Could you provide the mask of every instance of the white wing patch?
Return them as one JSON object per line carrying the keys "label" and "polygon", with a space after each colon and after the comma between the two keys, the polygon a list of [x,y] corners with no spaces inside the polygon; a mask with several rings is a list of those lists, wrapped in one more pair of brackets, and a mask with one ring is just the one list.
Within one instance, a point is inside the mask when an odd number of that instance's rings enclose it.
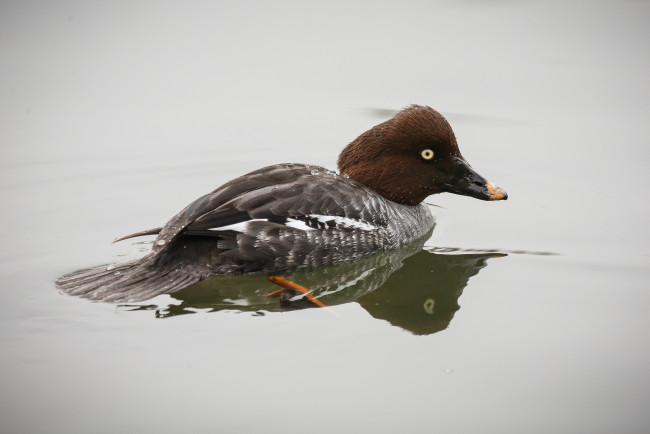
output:
{"label": "white wing patch", "polygon": [[311,231],[312,231],[317,229],[313,227],[311,227],[305,221],[292,218],[288,218],[286,223],[285,224],[286,226],[302,230]]}
{"label": "white wing patch", "polygon": [[366,221],[337,216],[332,216],[316,214],[312,214],[307,216],[310,218],[315,219],[323,223],[327,226],[333,226],[337,228],[358,229],[362,230],[371,231],[377,229],[377,227]]}
{"label": "white wing patch", "polygon": [[229,231],[227,230],[238,232],[245,232],[249,224],[253,222],[268,221],[267,219],[252,219],[246,221],[233,224],[225,226],[215,228],[211,228],[208,230],[215,231]]}
{"label": "white wing patch", "polygon": [[[366,231],[372,231],[378,228],[371,223],[366,221],[338,216],[334,216],[315,214],[310,214],[305,216],[295,217],[289,217],[284,224],[285,226],[305,231],[322,230],[330,228],[342,229],[356,229]],[[243,233],[247,231],[249,225],[254,222],[265,222],[269,219],[253,219],[247,221],[220,227],[209,229],[213,231],[233,231]]]}

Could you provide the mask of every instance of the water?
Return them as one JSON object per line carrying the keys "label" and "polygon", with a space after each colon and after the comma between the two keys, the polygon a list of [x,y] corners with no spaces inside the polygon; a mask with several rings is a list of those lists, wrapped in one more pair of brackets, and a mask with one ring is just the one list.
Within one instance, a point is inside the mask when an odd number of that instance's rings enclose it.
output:
{"label": "water", "polygon": [[[648,145],[648,4],[644,2],[443,2],[309,5],[286,3],[113,6],[78,2],[58,3],[0,5],[0,111],[0,188],[2,239],[0,270],[0,425],[5,433],[214,432],[427,432],[562,433],[648,432],[650,266]],[[490,203],[449,195],[429,197],[438,225],[423,247],[342,268],[299,276],[319,288],[330,309],[289,309],[264,296],[275,287],[260,277],[214,278],[192,290],[135,304],[113,305],[81,300],[58,293],[51,282],[61,274],[89,266],[118,263],[145,254],[152,238],[110,244],[115,237],[160,225],[194,199],[236,176],[271,163],[302,162],[334,169],[338,151],[360,133],[410,103],[428,104],[444,113],[454,128],[464,155],[477,171],[509,192],[508,202]]]}

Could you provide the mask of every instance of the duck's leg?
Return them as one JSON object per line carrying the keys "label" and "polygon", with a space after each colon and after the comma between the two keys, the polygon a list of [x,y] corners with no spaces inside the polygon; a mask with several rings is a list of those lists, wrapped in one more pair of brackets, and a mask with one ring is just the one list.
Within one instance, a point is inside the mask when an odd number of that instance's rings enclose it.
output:
{"label": "duck's leg", "polygon": [[271,275],[267,277],[268,280],[282,287],[282,288],[267,295],[267,297],[276,297],[281,295],[287,291],[293,291],[301,293],[305,295],[305,297],[313,303],[320,307],[325,307],[327,306],[311,294],[310,290],[291,281],[283,277]]}

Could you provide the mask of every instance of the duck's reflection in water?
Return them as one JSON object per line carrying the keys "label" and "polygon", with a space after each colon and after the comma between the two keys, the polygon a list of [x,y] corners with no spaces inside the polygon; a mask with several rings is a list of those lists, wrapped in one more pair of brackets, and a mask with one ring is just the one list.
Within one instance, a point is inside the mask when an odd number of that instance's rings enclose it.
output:
{"label": "duck's reflection in water", "polygon": [[425,250],[421,250],[405,260],[403,266],[390,275],[384,284],[375,290],[355,300],[374,317],[386,320],[392,324],[418,335],[427,335],[446,329],[449,325],[456,311],[460,308],[458,300],[471,277],[475,275],[487,265],[487,259],[507,255],[494,253],[472,254],[460,254],[456,255],[435,253]]}
{"label": "duck's reflection in water", "polygon": [[[404,248],[383,252],[355,262],[335,267],[324,267],[308,271],[298,271],[291,275],[291,280],[310,289],[315,296],[328,306],[357,302],[373,316],[418,335],[434,333],[447,328],[455,313],[459,308],[458,300],[469,280],[488,264],[486,259],[507,256],[499,253],[458,254],[440,254],[422,248],[428,236]],[[261,276],[216,276],[171,295],[173,301],[165,305],[122,305],[128,308],[138,310],[154,310],[157,317],[168,317],[198,312],[225,310],[247,312],[263,315],[267,312],[283,311],[317,307],[300,294],[285,301],[266,296],[278,288]]]}

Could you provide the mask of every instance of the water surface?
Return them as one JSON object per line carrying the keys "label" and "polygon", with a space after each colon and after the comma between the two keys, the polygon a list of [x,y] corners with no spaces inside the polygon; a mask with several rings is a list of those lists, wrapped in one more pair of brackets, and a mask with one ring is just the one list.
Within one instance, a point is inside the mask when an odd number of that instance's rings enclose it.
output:
{"label": "water surface", "polygon": [[[648,2],[448,2],[320,4],[285,3],[165,5],[139,3],[125,7],[80,2],[3,4],[0,8],[0,193],[3,239],[0,254],[0,431],[9,433],[214,432],[353,432],[636,433],[648,431],[650,266],[647,123],[650,92],[647,81]],[[148,250],[147,240],[110,244],[115,237],[161,224],[194,199],[238,175],[275,162],[304,162],[334,168],[338,152],[358,134],[410,103],[429,104],[448,116],[464,155],[477,171],[508,191],[510,200],[494,204],[445,194],[428,198],[438,224],[424,245],[343,267],[298,275],[318,288],[329,309],[316,309],[265,298],[274,286],[261,277],[213,278],[193,289],[136,304],[95,303],[59,294],[53,279],[76,269],[136,258]]]}

